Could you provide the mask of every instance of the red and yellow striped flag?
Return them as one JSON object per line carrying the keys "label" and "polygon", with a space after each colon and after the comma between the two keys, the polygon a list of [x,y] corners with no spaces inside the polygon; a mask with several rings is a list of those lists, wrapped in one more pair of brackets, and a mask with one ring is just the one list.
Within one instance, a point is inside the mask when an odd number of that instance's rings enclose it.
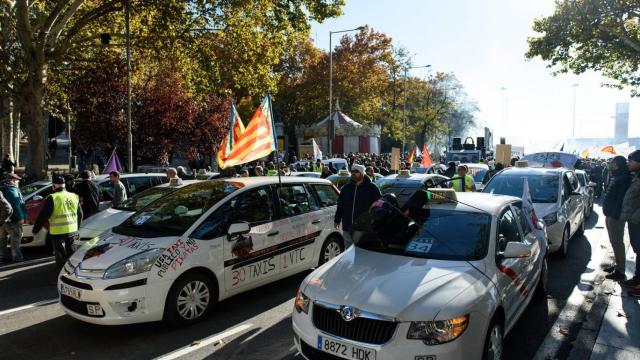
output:
{"label": "red and yellow striped flag", "polygon": [[270,97],[267,95],[260,106],[255,113],[244,131],[238,140],[233,145],[230,152],[226,157],[223,168],[247,163],[267,156],[272,152],[276,150],[276,135],[273,120]]}
{"label": "red and yellow striped flag", "polygon": [[230,125],[228,135],[224,137],[220,145],[218,152],[216,156],[216,161],[220,167],[224,168],[224,164],[227,158],[233,147],[239,140],[241,136],[245,131],[244,125],[234,105],[235,104],[231,104],[230,119]]}
{"label": "red and yellow striped flag", "polygon": [[422,154],[422,158],[421,165],[425,168],[426,168],[431,165],[432,165],[433,162],[430,155],[428,150],[425,143],[424,145],[423,143]]}
{"label": "red and yellow striped flag", "polygon": [[411,150],[407,159],[407,162],[411,164],[413,164],[415,155],[415,151],[416,147],[414,146]]}

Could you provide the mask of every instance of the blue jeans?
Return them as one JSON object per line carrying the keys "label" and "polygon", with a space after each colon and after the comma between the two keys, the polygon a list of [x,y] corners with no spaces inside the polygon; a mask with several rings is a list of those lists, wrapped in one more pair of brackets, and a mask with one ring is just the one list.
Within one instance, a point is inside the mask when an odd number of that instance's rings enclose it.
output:
{"label": "blue jeans", "polygon": [[20,246],[23,233],[22,229],[22,225],[15,223],[4,223],[0,228],[0,259],[5,259],[9,257],[6,254],[7,243],[10,242],[12,257],[13,261],[22,261],[23,257],[21,251]]}
{"label": "blue jeans", "polygon": [[636,254],[636,259],[634,279],[640,281],[640,224],[633,224],[629,222],[628,224],[628,228],[630,240],[630,244],[633,250]]}

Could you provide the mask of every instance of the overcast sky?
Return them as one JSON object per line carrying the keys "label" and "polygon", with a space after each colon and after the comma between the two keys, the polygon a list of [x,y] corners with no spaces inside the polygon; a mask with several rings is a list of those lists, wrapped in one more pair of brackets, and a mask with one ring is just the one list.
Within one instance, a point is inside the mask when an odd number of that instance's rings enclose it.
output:
{"label": "overcast sky", "polygon": [[[328,49],[329,32],[367,25],[392,37],[395,45],[403,46],[413,55],[414,66],[431,64],[433,71],[453,72],[465,87],[470,97],[476,100],[481,110],[478,116],[481,122],[494,130],[494,141],[503,135],[514,145],[528,145],[572,136],[574,83],[579,85],[576,89],[576,137],[612,137],[614,132],[615,103],[630,102],[630,137],[640,137],[640,100],[630,98],[629,91],[608,89],[600,86],[605,79],[596,74],[552,76],[545,63],[538,59],[527,61],[524,56],[527,49],[526,39],[534,34],[532,29],[533,19],[552,14],[554,5],[554,0],[515,1],[511,0],[348,0],[342,17],[313,25],[312,34],[318,47]],[[410,74],[423,77],[427,75],[427,69],[416,69]],[[334,45],[338,42],[338,35],[334,35]]]}

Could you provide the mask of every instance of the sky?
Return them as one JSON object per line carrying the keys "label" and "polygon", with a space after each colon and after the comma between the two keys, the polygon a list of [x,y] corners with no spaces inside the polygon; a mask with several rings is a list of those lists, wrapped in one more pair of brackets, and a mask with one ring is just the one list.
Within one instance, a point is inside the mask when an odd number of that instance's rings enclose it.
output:
{"label": "sky", "polygon": [[[572,137],[575,92],[576,137],[613,137],[614,129],[615,103],[630,102],[629,121],[629,137],[640,137],[640,99],[631,99],[629,90],[608,89],[600,85],[607,80],[596,73],[578,75],[568,74],[554,77],[541,59],[526,60],[524,55],[528,49],[527,38],[536,34],[531,30],[534,19],[553,14],[554,0],[532,0],[528,1],[496,0],[347,0],[343,16],[312,25],[312,35],[318,48],[329,49],[329,32],[354,28],[365,24],[392,37],[395,46],[402,46],[411,53],[413,66],[431,65],[430,69],[411,69],[412,76],[426,77],[429,71],[452,72],[458,77],[470,97],[477,102],[480,111],[477,115],[480,124],[492,128],[495,142],[504,136],[509,144],[525,146]],[[341,34],[336,34],[333,43],[335,47]]]}

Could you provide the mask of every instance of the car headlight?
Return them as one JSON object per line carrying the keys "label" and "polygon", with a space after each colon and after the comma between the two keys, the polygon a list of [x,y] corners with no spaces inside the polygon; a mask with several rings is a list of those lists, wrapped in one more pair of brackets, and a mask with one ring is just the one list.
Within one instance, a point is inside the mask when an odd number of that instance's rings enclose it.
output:
{"label": "car headlight", "polygon": [[308,315],[309,303],[310,305],[310,300],[299,288],[295,299],[294,306],[296,310],[298,313],[303,312]]}
{"label": "car headlight", "polygon": [[557,212],[553,212],[543,217],[543,219],[546,225],[549,226],[550,226],[558,222]]}
{"label": "car headlight", "polygon": [[112,279],[135,275],[149,271],[159,256],[163,253],[165,249],[160,248],[156,249],[152,249],[142,252],[120,261],[109,267],[105,272],[103,278],[106,279]]}
{"label": "car headlight", "polygon": [[412,322],[407,335],[407,339],[422,340],[427,345],[434,345],[443,344],[454,340],[460,336],[467,328],[469,320],[469,315],[463,316],[447,320],[430,321]]}

